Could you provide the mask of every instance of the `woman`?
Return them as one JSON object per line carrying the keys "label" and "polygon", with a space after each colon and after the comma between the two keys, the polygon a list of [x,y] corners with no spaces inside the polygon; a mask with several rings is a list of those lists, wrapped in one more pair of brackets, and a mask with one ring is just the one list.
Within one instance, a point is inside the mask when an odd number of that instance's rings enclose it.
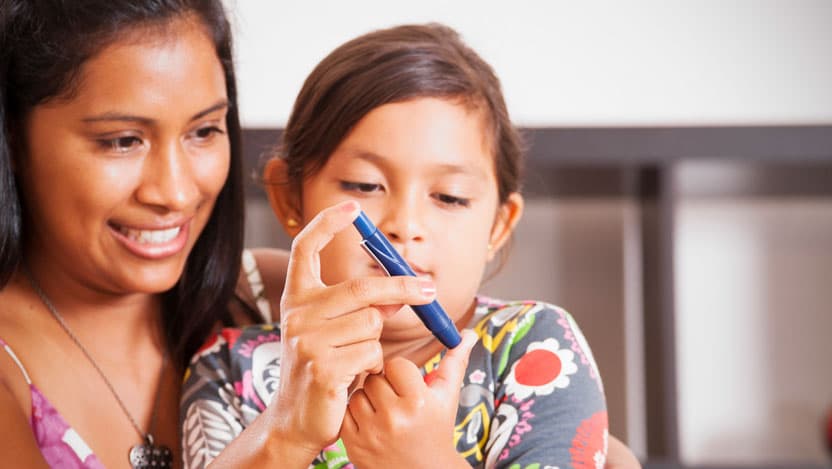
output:
{"label": "woman", "polygon": [[0,287],[0,335],[6,352],[0,352],[0,404],[2,447],[21,466],[116,467],[149,461],[156,446],[167,464],[178,454],[176,415],[181,373],[185,362],[218,321],[230,322],[227,306],[237,280],[242,242],[243,214],[239,130],[229,28],[220,1],[4,1],[2,58],[3,133],[0,145]]}

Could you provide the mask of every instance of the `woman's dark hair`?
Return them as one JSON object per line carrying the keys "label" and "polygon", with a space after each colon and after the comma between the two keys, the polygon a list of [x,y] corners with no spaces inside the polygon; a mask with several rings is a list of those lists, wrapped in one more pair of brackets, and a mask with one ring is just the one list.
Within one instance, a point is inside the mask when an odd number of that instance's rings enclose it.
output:
{"label": "woman's dark hair", "polygon": [[165,34],[176,35],[175,29],[164,29],[178,19],[193,18],[199,21],[212,41],[224,71],[229,108],[227,122],[231,158],[229,174],[205,228],[190,254],[182,276],[176,285],[164,295],[163,325],[168,350],[177,365],[183,368],[190,357],[207,337],[218,320],[229,323],[228,305],[238,278],[243,241],[244,205],[241,153],[241,138],[232,55],[231,30],[220,0],[3,0],[0,10],[0,64],[0,164],[0,288],[4,287],[22,261],[22,250],[27,230],[25,208],[13,170],[13,159],[25,157],[18,144],[25,117],[36,106],[58,99],[71,98],[78,88],[83,65],[108,45],[143,28],[158,28]]}
{"label": "woman's dark hair", "polygon": [[520,135],[510,121],[499,81],[491,67],[474,51],[464,43],[454,30],[441,24],[406,25],[375,31],[358,37],[337,48],[320,62],[306,80],[297,98],[277,155],[287,163],[288,181],[293,190],[299,191],[303,180],[321,169],[338,145],[365,115],[381,105],[424,97],[434,97],[456,100],[482,113],[491,138],[490,145],[494,155],[500,204],[505,202],[510,194],[519,190],[523,149]]}

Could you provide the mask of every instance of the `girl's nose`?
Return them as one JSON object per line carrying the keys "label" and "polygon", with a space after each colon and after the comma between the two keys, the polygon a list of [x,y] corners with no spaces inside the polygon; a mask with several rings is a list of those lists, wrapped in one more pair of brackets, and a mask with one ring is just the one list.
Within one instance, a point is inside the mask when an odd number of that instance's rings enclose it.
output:
{"label": "girl's nose", "polygon": [[392,242],[397,242],[403,244],[410,242],[418,242],[424,240],[424,227],[417,209],[407,204],[398,204],[397,206],[391,207],[388,211],[382,218],[382,223],[378,226]]}

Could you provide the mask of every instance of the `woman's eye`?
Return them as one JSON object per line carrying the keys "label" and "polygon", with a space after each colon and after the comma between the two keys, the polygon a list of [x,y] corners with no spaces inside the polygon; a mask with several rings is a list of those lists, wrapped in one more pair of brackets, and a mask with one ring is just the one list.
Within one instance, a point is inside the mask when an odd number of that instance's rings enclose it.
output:
{"label": "woman's eye", "polygon": [[446,205],[464,207],[470,207],[470,199],[453,196],[445,194],[436,194],[435,197],[441,203]]}
{"label": "woman's eye", "polygon": [[139,137],[133,136],[124,136],[115,138],[98,140],[98,142],[104,149],[119,153],[126,153],[142,145],[143,141]]}
{"label": "woman's eye", "polygon": [[369,193],[377,191],[382,189],[381,184],[346,181],[340,181],[341,188],[346,191],[365,193]]}
{"label": "woman's eye", "polygon": [[224,131],[218,127],[214,126],[208,126],[200,128],[195,131],[195,136],[200,139],[204,140],[209,138],[216,134],[224,134]]}

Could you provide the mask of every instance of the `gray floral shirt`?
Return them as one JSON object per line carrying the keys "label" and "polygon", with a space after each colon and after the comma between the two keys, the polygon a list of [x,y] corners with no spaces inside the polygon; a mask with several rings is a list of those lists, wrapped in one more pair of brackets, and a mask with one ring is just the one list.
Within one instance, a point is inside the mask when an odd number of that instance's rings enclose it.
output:
{"label": "gray floral shirt", "polygon": [[[548,468],[602,468],[606,459],[608,427],[603,385],[589,347],[571,315],[559,307],[535,301],[505,302],[478,296],[476,312],[470,326],[480,337],[472,351],[460,395],[456,424],[452,436],[458,452],[475,468],[539,469]],[[270,404],[278,387],[280,372],[280,332],[276,323],[239,329],[225,329],[205,345],[193,358],[186,374],[180,411],[185,468],[203,468]],[[352,468],[346,449],[340,439],[336,444],[322,449],[309,468]],[[421,367],[427,381],[437,366],[444,351]]]}

